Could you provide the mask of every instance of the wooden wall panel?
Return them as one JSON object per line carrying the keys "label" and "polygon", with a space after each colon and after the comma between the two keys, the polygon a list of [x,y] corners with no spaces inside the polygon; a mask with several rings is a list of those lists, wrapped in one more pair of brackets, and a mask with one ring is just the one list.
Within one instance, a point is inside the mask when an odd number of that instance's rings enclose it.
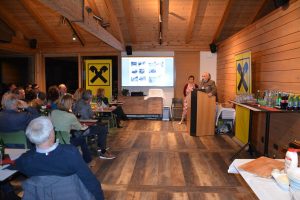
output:
{"label": "wooden wall panel", "polygon": [[[235,98],[235,86],[236,76],[234,56],[241,52],[248,51],[252,51],[252,75],[253,91],[270,89],[275,90],[291,91],[300,94],[300,25],[300,0],[289,5],[288,9],[283,9],[279,8],[256,22],[218,45],[217,75],[219,100],[222,102]],[[300,113],[294,114],[271,114],[270,139],[269,148],[270,156],[274,155],[281,157],[284,155],[280,150],[290,142],[295,139],[300,139],[299,131],[300,129]],[[261,139],[264,135],[265,124],[264,115],[264,114],[254,116],[253,141],[258,151],[262,152],[263,148]],[[279,150],[275,149],[273,144],[279,145]]]}
{"label": "wooden wall panel", "polygon": [[[290,5],[288,9],[278,9],[255,23],[246,28],[230,38],[219,44],[218,53],[217,80],[223,84],[232,86],[233,80],[235,81],[236,77],[234,62],[234,56],[239,53],[245,51],[252,51],[253,91],[258,89],[262,90],[267,89],[276,89],[289,91],[291,90],[297,93],[300,93],[300,67],[299,63],[300,59],[300,30],[299,26],[300,22],[300,2],[298,1]],[[226,89],[218,84],[218,91],[221,102],[224,102],[235,97],[235,88],[230,86],[230,90]]]}
{"label": "wooden wall panel", "polygon": [[199,51],[194,51],[196,52],[175,52],[175,70],[176,68],[175,77],[174,97],[178,98],[182,98],[183,96],[183,88],[186,83],[187,83],[188,77],[190,75],[194,75],[195,79],[195,83],[199,84],[200,62],[200,55]]}

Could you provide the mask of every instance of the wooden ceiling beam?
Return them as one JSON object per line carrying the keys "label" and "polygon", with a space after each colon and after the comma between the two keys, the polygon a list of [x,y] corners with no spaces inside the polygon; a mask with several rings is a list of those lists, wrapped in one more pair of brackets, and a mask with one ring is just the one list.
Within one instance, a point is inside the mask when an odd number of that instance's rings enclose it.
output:
{"label": "wooden ceiling beam", "polygon": [[[73,22],[79,26],[83,29],[92,34],[104,42],[116,49],[121,51],[124,49],[122,44],[112,35],[97,23],[95,19],[93,19],[93,16],[88,14],[86,10],[82,8],[83,4],[82,5],[82,0],[75,0],[71,1],[67,0],[38,0],[46,6],[56,11],[67,18],[72,22]],[[84,18],[81,17],[84,16]]]}
{"label": "wooden ceiling beam", "polygon": [[89,6],[92,10],[92,11],[95,15],[100,16],[100,13],[98,9],[94,0],[86,0],[89,5]]}
{"label": "wooden ceiling beam", "polygon": [[192,40],[192,37],[194,26],[195,21],[198,10],[200,0],[193,0],[192,4],[192,8],[188,24],[188,27],[185,38],[185,42],[188,43]]}
{"label": "wooden ceiling beam", "polygon": [[169,12],[169,0],[163,0],[162,5],[162,17],[161,15],[162,21],[162,35],[163,41],[167,41],[168,32],[168,28]]}
{"label": "wooden ceiling beam", "polygon": [[68,24],[70,27],[73,33],[73,35],[74,33],[82,46],[85,46],[85,41],[83,37],[80,33],[79,31],[79,27],[75,24],[74,25],[71,21],[70,23],[70,20],[66,18],[66,20],[68,23]]}
{"label": "wooden ceiling beam", "polygon": [[[119,23],[115,12],[113,8],[112,1],[113,0],[104,0],[105,5],[106,9],[104,11],[109,18],[108,21],[110,22],[110,26],[112,30],[113,33],[115,33],[115,37],[116,35],[124,47],[124,40]],[[95,2],[95,0],[87,0],[87,2],[95,15],[100,16],[101,16],[98,8]]]}
{"label": "wooden ceiling beam", "polygon": [[16,38],[18,37],[13,37],[11,43],[0,43],[0,50],[2,50],[15,53],[20,53],[25,54],[23,53],[33,54],[38,50],[36,49],[29,48],[28,43],[28,41],[22,39]]}
{"label": "wooden ceiling beam", "polygon": [[108,13],[110,18],[110,22],[113,30],[116,32],[119,37],[119,39],[124,47],[124,40],[120,25],[116,14],[112,4],[112,0],[104,0],[105,4],[107,8]]}
{"label": "wooden ceiling beam", "polygon": [[33,37],[31,32],[29,31],[27,27],[26,27],[22,24],[9,12],[2,6],[0,6],[0,18],[10,26],[13,30],[22,34],[24,40],[25,39],[31,39]]}
{"label": "wooden ceiling beam", "polygon": [[39,10],[34,7],[33,1],[24,0],[20,0],[20,1],[24,7],[27,11],[34,19],[42,28],[51,38],[52,39],[56,42],[61,42],[60,38],[57,35],[54,29],[51,28],[46,22],[40,14]]}
{"label": "wooden ceiling beam", "polygon": [[217,29],[215,33],[211,42],[211,43],[215,43],[219,37],[223,29],[225,23],[229,15],[231,8],[232,5],[234,0],[228,0],[227,3],[227,4],[223,13],[222,18],[221,16],[220,21]]}
{"label": "wooden ceiling beam", "polygon": [[128,32],[130,36],[130,39],[132,44],[136,43],[136,37],[135,30],[136,30],[134,25],[133,18],[133,14],[132,14],[133,12],[132,7],[130,1],[131,0],[122,0],[123,8],[125,16],[125,17],[127,24]]}
{"label": "wooden ceiling beam", "polygon": [[257,9],[257,11],[253,17],[253,21],[252,19],[251,24],[255,21],[256,21],[258,16],[259,16],[261,12],[267,4],[269,0],[262,0],[260,7]]}

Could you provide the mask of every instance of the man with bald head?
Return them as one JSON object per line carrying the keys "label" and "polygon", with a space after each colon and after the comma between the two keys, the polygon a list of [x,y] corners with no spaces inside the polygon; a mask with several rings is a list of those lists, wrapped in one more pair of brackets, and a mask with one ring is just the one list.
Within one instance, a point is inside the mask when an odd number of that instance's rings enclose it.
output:
{"label": "man with bald head", "polygon": [[67,88],[65,84],[61,84],[58,86],[59,90],[60,97],[64,96],[67,92]]}
{"label": "man with bald head", "polygon": [[210,73],[206,72],[205,71],[202,75],[202,79],[200,85],[199,84],[199,89],[205,91],[207,93],[209,97],[213,96],[217,96],[217,87],[216,89],[215,81],[211,80],[211,77]]}

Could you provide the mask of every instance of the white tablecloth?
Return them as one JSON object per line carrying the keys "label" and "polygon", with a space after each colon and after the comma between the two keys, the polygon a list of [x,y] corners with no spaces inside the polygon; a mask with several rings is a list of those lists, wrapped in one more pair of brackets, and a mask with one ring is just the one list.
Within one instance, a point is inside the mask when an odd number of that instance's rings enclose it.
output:
{"label": "white tablecloth", "polygon": [[247,183],[260,200],[293,200],[292,195],[294,195],[294,200],[300,200],[300,191],[295,192],[293,191],[286,191],[280,188],[277,184],[275,180],[271,178],[270,179],[266,178],[262,178],[255,175],[247,172],[238,168],[238,166],[253,160],[254,159],[237,159],[229,166],[228,173],[239,173]]}
{"label": "white tablecloth", "polygon": [[[4,165],[0,167],[0,181],[3,181],[18,171],[15,170],[12,170],[6,169],[9,165]],[[11,160],[15,160],[21,155],[28,150],[24,149],[7,149],[9,148],[5,149],[5,153],[10,155]]]}

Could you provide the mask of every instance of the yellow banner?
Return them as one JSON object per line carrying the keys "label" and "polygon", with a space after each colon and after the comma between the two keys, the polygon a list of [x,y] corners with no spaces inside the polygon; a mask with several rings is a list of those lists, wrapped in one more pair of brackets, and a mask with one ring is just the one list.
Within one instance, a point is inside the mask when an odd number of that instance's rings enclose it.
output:
{"label": "yellow banner", "polygon": [[242,53],[235,56],[236,66],[236,93],[239,94],[247,93],[251,94],[252,92],[252,86],[251,67],[251,52],[244,52],[246,53]]}
{"label": "yellow banner", "polygon": [[100,59],[102,60],[85,60],[85,71],[86,89],[88,89],[92,90],[93,94],[96,95],[97,89],[102,87],[105,91],[105,96],[109,98],[112,96],[112,60],[104,60]]}

